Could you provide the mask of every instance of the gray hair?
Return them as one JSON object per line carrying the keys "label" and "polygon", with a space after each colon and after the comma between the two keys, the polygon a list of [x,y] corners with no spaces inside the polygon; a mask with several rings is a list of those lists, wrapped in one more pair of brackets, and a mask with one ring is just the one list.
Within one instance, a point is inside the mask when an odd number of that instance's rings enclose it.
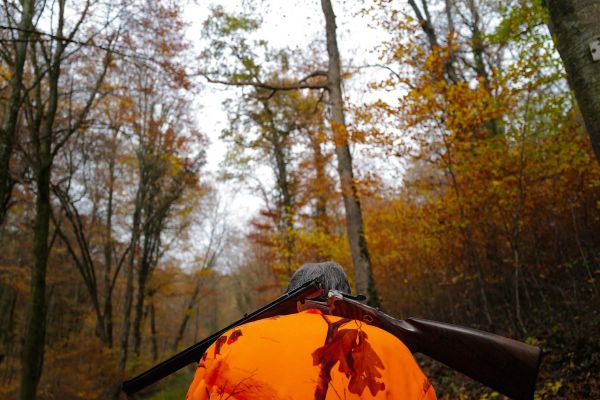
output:
{"label": "gray hair", "polygon": [[348,279],[342,267],[337,263],[329,261],[320,263],[308,263],[301,266],[293,275],[286,290],[286,293],[291,291],[299,287],[305,283],[316,279],[323,290],[325,295],[331,290],[337,290],[343,293],[351,294],[351,291]]}

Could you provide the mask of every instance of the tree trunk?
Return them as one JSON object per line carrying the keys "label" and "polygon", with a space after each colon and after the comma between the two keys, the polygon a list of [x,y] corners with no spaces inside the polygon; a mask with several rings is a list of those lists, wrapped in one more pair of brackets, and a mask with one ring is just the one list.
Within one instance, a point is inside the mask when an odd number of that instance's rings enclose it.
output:
{"label": "tree trunk", "polygon": [[16,347],[14,342],[15,336],[15,312],[18,294],[15,290],[9,287],[0,285],[0,296],[2,307],[0,307],[1,316],[0,317],[0,343],[2,347],[0,354],[0,372],[5,371],[0,378],[0,385],[9,383],[12,379],[12,373],[13,369],[12,364]]}
{"label": "tree trunk", "polygon": [[199,327],[200,317],[199,308],[196,308],[195,317],[194,335],[194,339],[193,341],[195,344],[198,340],[199,331]]}
{"label": "tree trunk", "polygon": [[518,249],[515,244],[515,248],[513,249],[514,279],[515,303],[515,311],[516,321],[518,326],[519,332],[524,336],[527,332],[527,331],[523,322],[522,316],[520,290],[520,266],[521,268],[519,253]]}
{"label": "tree trunk", "polygon": [[50,187],[51,167],[50,163],[44,163],[37,174],[36,179],[37,192],[36,205],[36,213],[34,225],[33,255],[34,261],[32,271],[30,300],[27,313],[27,327],[22,356],[21,382],[19,400],[31,400],[36,398],[36,390],[42,373],[44,349],[46,313],[46,273],[48,257],[48,239],[51,210],[50,195]]}
{"label": "tree trunk", "polygon": [[[37,191],[36,198],[36,212],[34,224],[33,251],[33,264],[30,288],[30,300],[27,313],[27,328],[23,346],[20,391],[19,400],[35,400],[37,387],[42,372],[46,326],[46,274],[49,251],[48,241],[49,237],[49,226],[51,217],[50,186],[51,182],[53,126],[58,107],[58,88],[62,55],[64,48],[64,44],[61,40],[57,42],[48,73],[48,95],[45,116],[41,96],[41,90],[39,84],[36,90],[37,110],[42,114],[36,116],[39,121],[43,121],[43,130],[39,125],[29,126],[35,154],[35,179]],[[64,3],[59,3],[59,27],[57,31],[61,37],[64,12]],[[36,68],[37,74],[41,72]]]}
{"label": "tree trunk", "polygon": [[1,132],[0,143],[0,225],[2,225],[8,209],[12,191],[13,183],[10,173],[10,162],[16,137],[18,115],[21,107],[21,89],[23,85],[23,74],[30,34],[33,29],[32,22],[35,0],[26,0],[22,2],[22,15],[18,26],[17,41],[15,45],[16,51],[14,58],[14,69],[9,84],[9,98],[7,110],[4,116]]}
{"label": "tree trunk", "polygon": [[273,131],[271,132],[273,148],[273,153],[276,165],[276,183],[280,196],[280,201],[278,201],[278,206],[282,221],[280,221],[286,248],[286,268],[288,276],[291,277],[292,273],[292,265],[294,249],[293,220],[293,197],[290,188],[290,183],[285,152],[284,136],[286,133],[281,132],[273,127]]}
{"label": "tree trunk", "polygon": [[200,291],[202,280],[198,279],[195,286],[194,290],[186,308],[186,310],[178,331],[178,333],[173,345],[173,350],[175,351],[183,337],[187,324],[192,313],[194,309],[195,304]]}
{"label": "tree trunk", "polygon": [[[141,335],[144,305],[146,293],[146,287],[148,280],[157,261],[157,256],[160,243],[160,236],[163,225],[163,219],[166,218],[166,213],[148,211],[145,213],[143,233],[144,238],[138,276],[138,293],[135,310],[134,325],[134,332],[133,341],[135,354],[139,357],[141,349],[142,336]],[[151,204],[154,200],[152,196],[145,197],[145,201]],[[151,211],[154,208],[150,207]]]}
{"label": "tree trunk", "polygon": [[[285,246],[285,255],[286,272],[289,278],[292,273],[292,267],[295,242],[294,235],[294,212],[293,208],[294,196],[292,183],[288,171],[288,160],[289,144],[286,142],[291,132],[277,128],[274,118],[275,114],[269,106],[268,100],[262,100],[262,106],[268,117],[265,128],[265,135],[272,148],[271,154],[274,164],[274,173],[276,181],[276,187],[278,195],[277,202],[277,227],[283,238]],[[255,120],[260,123],[258,119]]]}
{"label": "tree trunk", "polygon": [[146,284],[149,273],[149,267],[147,264],[147,260],[143,260],[143,256],[138,278],[138,289],[135,310],[133,328],[133,342],[134,352],[137,357],[139,357],[141,353],[141,345],[142,339],[141,334],[143,314],[143,310],[146,292]]}
{"label": "tree trunk", "polygon": [[113,134],[112,149],[110,156],[109,165],[108,201],[107,206],[106,224],[104,248],[104,291],[104,318],[106,337],[109,348],[112,348],[113,342],[112,307],[112,246],[113,248],[112,231],[113,201],[114,192],[115,168],[115,156],[117,135],[118,131],[116,129]]}
{"label": "tree trunk", "polygon": [[337,45],[335,17],[330,0],[320,0],[325,17],[326,25],[327,47],[329,59],[328,74],[328,85],[331,107],[331,125],[334,137],[336,157],[338,162],[337,169],[340,177],[341,187],[345,208],[347,231],[353,261],[355,285],[358,293],[366,295],[369,304],[379,306],[379,301],[372,277],[372,268],[365,235],[361,207],[353,174],[352,160],[349,147],[343,107],[344,106],[341,88],[341,74],[339,50]]}
{"label": "tree trunk", "polygon": [[327,176],[325,170],[326,161],[321,148],[321,143],[316,132],[310,132],[309,134],[310,142],[313,153],[313,161],[316,177],[313,189],[315,194],[316,200],[314,211],[314,216],[315,226],[321,229],[326,233],[328,232],[327,213],[327,189],[326,184]]}
{"label": "tree trunk", "polygon": [[1,304],[0,311],[1,312],[0,319],[0,341],[7,347],[9,346],[11,337],[13,336],[15,324],[14,317],[14,313],[18,295],[16,291],[13,288],[1,285],[0,288],[0,306]]}
{"label": "tree trunk", "polygon": [[[557,48],[565,66],[571,88],[573,90],[584,120],[596,157],[600,162],[600,61],[593,61],[589,45],[594,39],[597,44],[596,49],[600,48],[600,2],[596,0],[546,0],[546,5],[549,11],[550,17],[549,27],[555,39]],[[600,57],[600,50],[596,50],[594,55]]]}
{"label": "tree trunk", "polygon": [[[142,200],[141,185],[140,181],[137,193],[136,198],[131,237],[131,247],[126,266],[126,278],[125,299],[123,307],[123,322],[120,340],[120,352],[118,368],[119,374],[121,377],[125,370],[128,353],[129,336],[131,325],[131,310],[133,302],[134,280],[134,270],[135,256],[140,232],[139,231],[141,215]],[[118,398],[120,391],[120,381],[117,390],[114,398]]]}
{"label": "tree trunk", "polygon": [[72,200],[68,197],[68,193],[55,189],[55,194],[60,200],[65,215],[71,224],[81,256],[81,258],[78,256],[69,239],[58,222],[52,217],[56,226],[56,230],[64,243],[83,279],[93,307],[96,317],[96,334],[108,347],[108,336],[106,332],[106,327],[104,315],[101,310],[100,300],[98,294],[98,288],[95,276],[95,267],[89,242],[86,237],[84,226]]}
{"label": "tree trunk", "polygon": [[152,353],[153,359],[155,362],[158,358],[157,332],[155,319],[156,315],[154,301],[154,293],[149,294],[150,300],[150,305],[149,303],[150,311],[151,337],[152,347]]}

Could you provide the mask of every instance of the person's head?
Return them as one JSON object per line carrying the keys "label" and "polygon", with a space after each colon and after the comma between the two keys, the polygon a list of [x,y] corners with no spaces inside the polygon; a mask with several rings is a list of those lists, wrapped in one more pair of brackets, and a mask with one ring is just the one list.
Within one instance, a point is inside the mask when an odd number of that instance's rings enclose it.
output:
{"label": "person's head", "polygon": [[337,290],[346,294],[351,294],[351,291],[347,276],[341,266],[334,262],[323,262],[321,263],[308,263],[301,266],[293,275],[286,290],[286,293],[294,290],[306,283],[316,278],[325,295],[331,290]]}

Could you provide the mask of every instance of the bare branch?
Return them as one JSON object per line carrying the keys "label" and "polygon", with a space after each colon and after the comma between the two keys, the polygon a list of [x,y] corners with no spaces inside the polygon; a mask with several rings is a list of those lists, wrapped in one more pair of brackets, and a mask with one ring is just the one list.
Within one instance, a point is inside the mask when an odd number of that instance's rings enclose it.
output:
{"label": "bare branch", "polygon": [[319,70],[318,70],[309,74],[300,80],[299,83],[302,83],[307,81],[308,79],[319,76],[323,77],[327,77],[327,71]]}
{"label": "bare branch", "polygon": [[359,70],[367,68],[379,68],[387,70],[389,72],[400,81],[402,82],[403,80],[400,74],[388,66],[387,66],[383,64],[366,64],[368,65],[363,65],[355,67],[356,70]]}
{"label": "bare branch", "polygon": [[[96,81],[94,88],[78,118],[61,140],[57,144],[54,149],[52,155],[54,157],[60,149],[76,131],[80,129],[86,117],[90,110],[103,82],[112,58],[112,54],[109,50],[105,56],[101,72]],[[113,39],[111,39],[110,44]]]}
{"label": "bare branch", "polygon": [[222,85],[243,87],[248,86],[274,91],[289,91],[305,89],[327,89],[327,85],[322,83],[312,83],[304,82],[309,78],[308,76],[294,84],[283,85],[279,84],[272,84],[253,81],[228,81],[212,78],[206,74],[199,74],[202,76],[210,83],[222,84]]}

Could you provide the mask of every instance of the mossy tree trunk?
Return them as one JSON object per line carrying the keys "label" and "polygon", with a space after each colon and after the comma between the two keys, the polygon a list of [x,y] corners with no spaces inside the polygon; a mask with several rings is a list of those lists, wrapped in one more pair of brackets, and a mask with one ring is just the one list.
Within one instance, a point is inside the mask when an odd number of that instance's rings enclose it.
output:
{"label": "mossy tree trunk", "polygon": [[571,88],[573,90],[584,120],[596,157],[600,162],[600,61],[594,61],[590,47],[591,41],[596,41],[597,45],[596,56],[600,58],[600,2],[596,0],[545,0],[550,16],[550,29],[555,39],[556,45],[565,66]]}

